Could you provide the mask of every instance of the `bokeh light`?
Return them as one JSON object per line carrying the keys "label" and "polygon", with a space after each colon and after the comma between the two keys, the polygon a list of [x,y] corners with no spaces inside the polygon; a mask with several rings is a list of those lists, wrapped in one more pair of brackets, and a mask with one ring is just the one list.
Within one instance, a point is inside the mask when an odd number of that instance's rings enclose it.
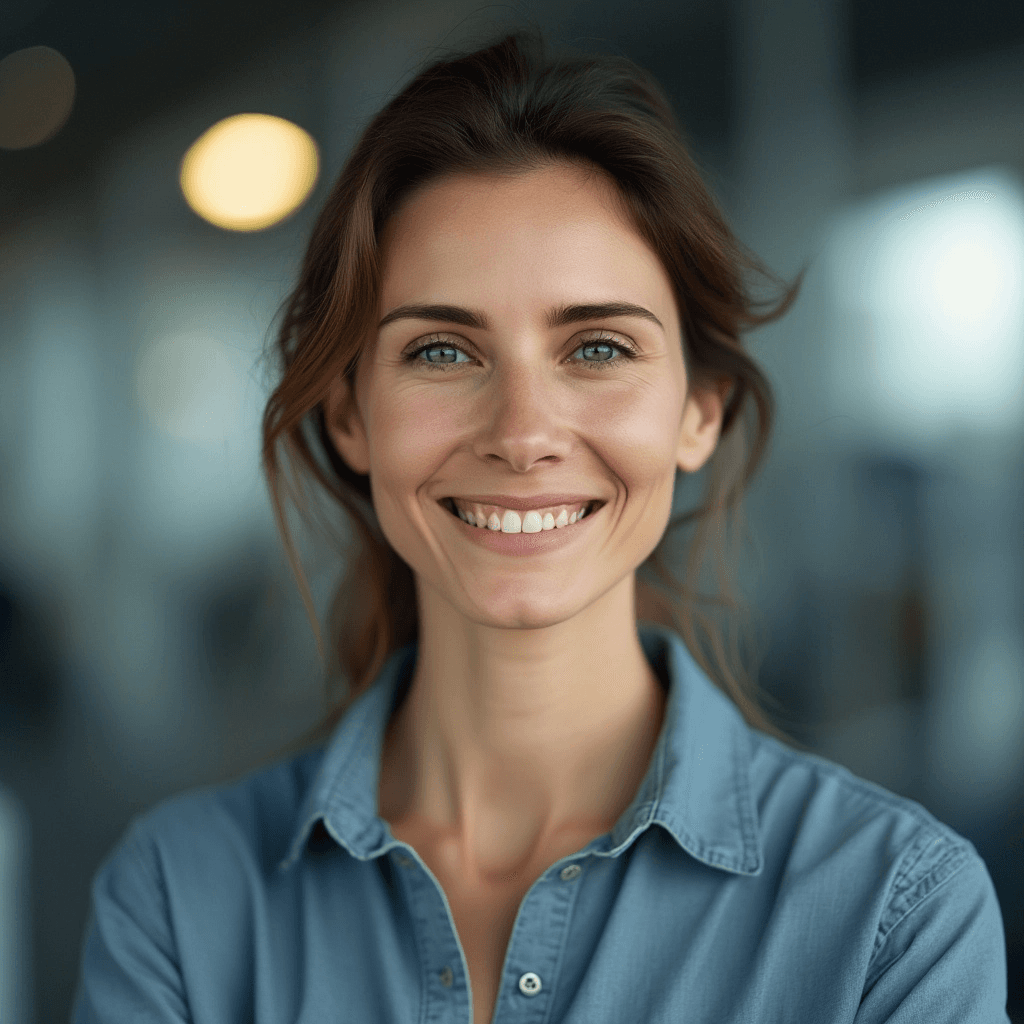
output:
{"label": "bokeh light", "polygon": [[13,52],[0,60],[0,149],[15,150],[36,146],[54,137],[67,121],[73,106],[75,95],[75,75],[69,63],[58,51],[46,46],[33,46]]}
{"label": "bokeh light", "polygon": [[180,185],[186,200],[196,213],[218,227],[236,231],[257,231],[278,223],[298,208],[309,195],[317,179],[319,160],[316,144],[307,132],[290,121],[272,115],[245,113],[226,118],[216,123],[197,139],[187,152],[181,164]]}
{"label": "bokeh light", "polygon": [[836,219],[828,261],[832,296],[848,334],[834,348],[835,405],[847,414],[861,417],[892,438],[936,445],[947,431],[969,430],[1011,435],[1024,425],[1024,344],[1024,183],[1010,167],[988,167],[897,187],[852,205]]}

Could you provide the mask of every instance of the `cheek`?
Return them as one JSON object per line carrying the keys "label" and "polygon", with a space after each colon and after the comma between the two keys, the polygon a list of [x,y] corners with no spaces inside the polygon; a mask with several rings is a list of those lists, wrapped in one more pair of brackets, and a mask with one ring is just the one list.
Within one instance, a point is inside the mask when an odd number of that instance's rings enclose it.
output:
{"label": "cheek", "polygon": [[616,395],[604,395],[601,403],[586,415],[585,435],[593,439],[593,446],[602,453],[624,481],[640,485],[647,481],[654,482],[670,471],[674,473],[679,431],[680,402],[670,395],[656,388],[639,385]]}
{"label": "cheek", "polygon": [[421,396],[392,392],[390,399],[376,404],[371,425],[375,463],[385,476],[403,478],[413,475],[421,475],[447,450],[458,435],[458,408],[450,402],[440,402]]}

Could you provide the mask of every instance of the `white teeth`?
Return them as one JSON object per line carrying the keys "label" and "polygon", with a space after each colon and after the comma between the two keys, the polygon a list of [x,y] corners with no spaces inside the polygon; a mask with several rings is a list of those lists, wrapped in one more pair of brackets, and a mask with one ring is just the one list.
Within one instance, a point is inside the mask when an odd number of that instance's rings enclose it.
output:
{"label": "white teeth", "polygon": [[485,511],[478,506],[479,511],[464,509],[452,502],[452,506],[461,519],[471,526],[509,533],[535,533],[563,527],[576,523],[587,514],[589,508],[585,505],[570,515],[566,508],[562,508],[557,516],[550,512],[542,513],[536,509],[521,513],[506,509],[500,517],[496,511],[492,511],[485,520]]}
{"label": "white teeth", "polygon": [[540,513],[536,511],[528,511],[523,519],[522,528],[522,532],[527,533],[532,533],[541,532],[543,522]]}

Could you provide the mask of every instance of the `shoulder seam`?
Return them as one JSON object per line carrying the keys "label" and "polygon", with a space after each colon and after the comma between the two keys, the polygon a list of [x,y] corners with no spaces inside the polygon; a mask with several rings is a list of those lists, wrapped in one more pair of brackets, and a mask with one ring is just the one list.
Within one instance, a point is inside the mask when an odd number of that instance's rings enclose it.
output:
{"label": "shoulder seam", "polygon": [[798,763],[810,761],[815,769],[826,773],[839,784],[851,792],[868,795],[894,810],[909,814],[923,827],[948,839],[961,838],[935,817],[924,807],[912,798],[900,796],[869,780],[856,775],[843,765],[813,753],[794,750],[768,734],[758,734],[758,738],[769,741],[777,750],[778,754],[789,761]]}
{"label": "shoulder seam", "polygon": [[928,842],[915,843],[905,856],[907,863],[901,867],[894,881],[891,893],[878,927],[872,957],[874,958],[892,932],[907,916],[924,903],[927,898],[967,864],[970,857],[970,848],[964,843],[948,844],[948,838],[932,831],[930,838],[932,844],[945,841],[949,847],[932,866],[917,881],[909,881],[908,877],[915,866],[923,859],[928,850]]}

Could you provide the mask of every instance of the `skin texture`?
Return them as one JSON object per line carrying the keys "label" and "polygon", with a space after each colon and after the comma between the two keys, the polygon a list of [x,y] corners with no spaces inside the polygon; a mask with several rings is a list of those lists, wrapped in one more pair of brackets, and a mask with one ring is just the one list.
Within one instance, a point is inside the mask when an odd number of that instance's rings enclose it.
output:
{"label": "skin texture", "polygon": [[[558,164],[516,175],[460,175],[433,183],[412,196],[386,224],[381,241],[385,269],[380,316],[405,303],[449,303],[485,311],[491,331],[437,322],[402,320],[381,329],[360,358],[354,393],[340,376],[331,386],[326,419],[339,454],[355,471],[370,474],[374,506],[385,537],[415,573],[420,620],[420,654],[409,694],[388,725],[380,779],[381,815],[412,834],[431,836],[439,864],[467,884],[516,876],[566,843],[607,831],[632,799],[645,772],[664,717],[664,694],[642,653],[635,625],[635,571],[659,543],[670,517],[675,470],[699,470],[716,448],[728,385],[689,390],[682,354],[679,311],[669,278],[657,257],[630,225],[610,177]],[[437,502],[449,495],[545,492],[583,493],[605,500],[586,540],[547,554],[518,557],[490,552],[465,537],[465,527]],[[635,318],[611,318],[547,329],[544,313],[560,303],[630,301],[651,310],[666,328]],[[580,348],[600,335],[636,344],[640,358]],[[405,362],[401,353],[429,340],[442,347]],[[426,363],[454,358],[459,362],[437,371]],[[454,357],[444,349],[453,343],[466,353]]]}

